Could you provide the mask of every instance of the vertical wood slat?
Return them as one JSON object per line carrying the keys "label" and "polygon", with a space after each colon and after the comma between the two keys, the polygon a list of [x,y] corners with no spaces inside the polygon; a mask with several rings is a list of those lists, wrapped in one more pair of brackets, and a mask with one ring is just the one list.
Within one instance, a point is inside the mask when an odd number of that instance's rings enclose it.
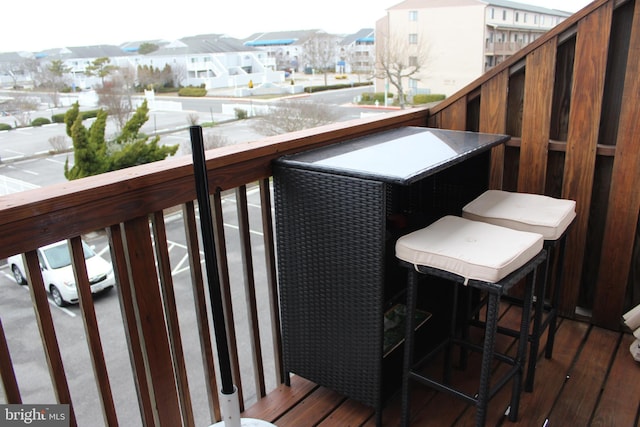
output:
{"label": "vertical wood slat", "polygon": [[640,133],[640,74],[640,6],[636,1],[628,56],[618,134],[610,189],[602,251],[607,257],[601,257],[593,311],[593,322],[611,328],[618,328],[620,324],[620,315],[623,311],[626,286],[630,269],[640,204],[640,152],[637,144]]}
{"label": "vertical wood slat", "polygon": [[165,320],[162,299],[158,286],[152,241],[150,236],[148,218],[144,216],[133,219],[124,223],[125,240],[127,248],[129,273],[131,278],[134,292],[135,304],[142,339],[144,343],[143,349],[152,394],[154,401],[154,408],[157,413],[157,422],[159,426],[182,426],[181,413],[174,373],[173,364]]}
{"label": "vertical wood slat", "polygon": [[134,384],[136,388],[139,408],[141,413],[143,424],[148,427],[155,427],[157,423],[153,407],[153,403],[145,368],[137,318],[134,306],[134,299],[131,282],[127,268],[127,258],[125,252],[121,225],[113,225],[107,229],[112,263],[117,280],[117,290],[122,319],[125,325],[124,330],[128,345],[127,346],[135,380]]}
{"label": "vertical wood slat", "polygon": [[269,298],[270,316],[272,328],[274,363],[276,377],[281,384],[285,381],[284,374],[282,352],[282,340],[280,330],[280,321],[279,300],[277,282],[277,272],[275,254],[275,244],[272,214],[272,207],[270,187],[270,179],[265,179],[260,181],[260,191],[263,234],[267,272],[267,281],[269,289]]}
{"label": "vertical wood slat", "polygon": [[221,420],[221,413],[220,409],[213,351],[205,293],[198,238],[194,202],[187,202],[183,207],[183,215],[191,278],[192,290],[194,297],[194,303],[202,357],[206,378],[205,385],[207,392],[207,398],[210,414],[213,420],[217,422]]}
{"label": "vertical wood slat", "polygon": [[75,280],[82,317],[92,365],[97,383],[105,423],[110,426],[118,426],[118,421],[101,340],[86,265],[82,240],[79,236],[69,239],[69,245]]}
{"label": "vertical wood slat", "polygon": [[518,191],[531,193],[544,194],[545,186],[553,93],[555,68],[557,48],[557,38],[554,37],[527,56],[526,63],[524,101],[520,155],[520,164],[527,166],[519,168],[518,185]]}
{"label": "vertical wood slat", "polygon": [[23,256],[31,296],[35,311],[36,319],[43,344],[44,344],[45,356],[54,388],[54,392],[59,403],[65,404],[69,404],[70,418],[70,426],[77,426],[77,422],[65,373],[64,367],[50,310],[46,291],[41,272],[37,251],[33,250],[25,253]]}
{"label": "vertical wood slat", "polygon": [[465,131],[466,129],[467,102],[466,97],[463,97],[456,101],[440,113],[440,127],[447,129]]}
{"label": "vertical wood slat", "polygon": [[235,324],[233,312],[229,271],[225,239],[224,223],[222,211],[221,191],[216,191],[210,199],[212,200],[212,211],[214,226],[215,245],[218,262],[219,277],[223,302],[230,361],[233,372],[234,384],[237,387],[240,406],[240,411],[244,410],[244,396],[240,371],[237,342],[235,330]]}
{"label": "vertical wood slat", "polygon": [[160,288],[167,318],[168,334],[173,359],[176,382],[182,415],[185,425],[189,427],[195,427],[195,423],[184,355],[177,313],[175,294],[168,252],[166,232],[163,211],[158,211],[153,213],[151,217],[159,276],[161,284]]}
{"label": "vertical wood slat", "polygon": [[250,346],[252,354],[254,375],[256,390],[256,395],[261,398],[265,396],[266,392],[266,388],[264,376],[264,369],[262,359],[262,350],[260,342],[260,336],[254,272],[253,260],[251,246],[251,241],[246,186],[242,185],[236,189],[236,198],[240,239],[245,290],[245,300],[247,307],[247,317],[249,325],[250,341]]}
{"label": "vertical wood slat", "polygon": [[576,217],[568,235],[563,284],[561,291],[560,313],[573,317],[577,303],[581,280],[594,177],[599,128],[604,89],[610,31],[601,30],[611,26],[613,3],[608,2],[581,20],[578,24],[576,43],[573,81],[562,197],[576,201]]}
{"label": "vertical wood slat", "polygon": [[[481,88],[480,105],[480,126],[479,131],[483,133],[489,133],[506,134],[506,129],[508,94],[509,77],[508,70],[505,70],[492,79],[483,84]],[[505,146],[502,144],[493,148],[491,152],[491,160],[489,182],[489,189],[502,189],[503,181],[504,168]]]}
{"label": "vertical wood slat", "polygon": [[14,370],[4,330],[1,319],[0,320],[0,379],[2,380],[3,388],[8,404],[21,404],[22,400]]}

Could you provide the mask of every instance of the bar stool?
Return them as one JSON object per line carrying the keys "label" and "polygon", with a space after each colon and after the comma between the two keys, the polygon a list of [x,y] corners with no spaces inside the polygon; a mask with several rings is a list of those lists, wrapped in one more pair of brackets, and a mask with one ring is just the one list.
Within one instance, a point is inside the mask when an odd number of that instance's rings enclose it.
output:
{"label": "bar stool", "polygon": [[[536,269],[546,256],[543,246],[543,238],[540,234],[520,231],[453,216],[445,216],[429,226],[400,237],[396,243],[396,256],[408,270],[407,301],[407,319],[414,319],[419,274],[443,278],[455,283],[453,291],[451,319],[448,338],[418,363],[414,365],[414,326],[412,321],[406,321],[402,392],[402,426],[408,426],[409,416],[409,381],[414,380],[440,391],[449,393],[476,406],[476,425],[481,427],[485,424],[488,401],[513,378],[509,419],[515,421],[517,417],[527,345],[530,312]],[[526,276],[525,302],[522,314],[517,354],[514,358],[494,352],[500,298],[510,288]],[[456,337],[456,320],[458,290],[461,284],[488,292],[488,305],[483,346],[478,346]],[[477,394],[468,394],[449,385],[450,367],[448,354],[454,344],[483,353]],[[417,369],[444,349],[445,353],[445,370],[443,380],[438,381],[420,373]],[[492,363],[495,358],[512,366],[490,389]]]}
{"label": "bar stool", "polygon": [[[533,327],[528,339],[531,343],[525,387],[526,391],[532,392],[541,336],[547,327],[549,328],[544,357],[548,359],[552,357],[557,321],[557,311],[560,289],[567,229],[575,217],[575,201],[534,194],[510,192],[498,190],[488,190],[463,208],[462,217],[519,230],[542,234],[544,238],[544,247],[548,253],[547,260],[535,286],[534,295],[534,310]],[[547,301],[547,283],[549,274],[554,274],[554,289],[548,304]],[[554,258],[556,247],[559,252],[556,266],[553,272],[550,271],[550,260]],[[500,331],[513,336],[518,332],[500,327]],[[512,301],[521,302],[518,298],[511,298]]]}

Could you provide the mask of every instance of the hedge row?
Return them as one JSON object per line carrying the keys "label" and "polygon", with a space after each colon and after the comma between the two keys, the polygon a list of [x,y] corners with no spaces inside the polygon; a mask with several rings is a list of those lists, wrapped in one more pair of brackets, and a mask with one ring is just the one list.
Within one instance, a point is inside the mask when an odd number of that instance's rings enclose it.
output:
{"label": "hedge row", "polygon": [[[412,105],[416,105],[439,101],[443,100],[447,97],[443,94],[417,94],[412,97],[411,100]],[[368,105],[373,104],[377,101],[380,104],[384,103],[385,99],[385,96],[384,92],[377,92],[375,93],[364,93],[361,95],[361,99],[360,103]],[[394,99],[395,95],[392,93],[387,93],[387,99],[391,101],[392,103],[397,104],[398,101]],[[405,95],[405,99],[409,99],[407,95]]]}
{"label": "hedge row", "polygon": [[[95,118],[100,110],[88,110],[86,111],[81,111],[80,113],[82,117],[82,121],[83,120],[90,118]],[[61,114],[56,114],[52,116],[52,122],[57,123],[64,123],[64,117],[66,113],[59,113]]]}
{"label": "hedge row", "polygon": [[[364,103],[374,103],[377,101],[382,104],[385,100],[385,93],[383,92],[377,92],[375,93],[363,93],[361,96],[361,102]],[[387,93],[387,97],[388,99],[392,99],[394,98],[394,94],[392,93]]]}
{"label": "hedge row", "polygon": [[341,89],[353,87],[369,86],[373,84],[372,82],[362,82],[358,83],[350,83],[336,84],[324,86],[308,86],[303,89],[307,93],[312,93],[329,90]]}
{"label": "hedge row", "polygon": [[445,95],[443,94],[418,94],[413,96],[413,104],[424,104],[432,102],[440,101],[445,99]]}
{"label": "hedge row", "polygon": [[206,88],[200,87],[183,87],[185,88],[181,88],[178,92],[179,97],[180,96],[199,97],[206,96],[207,92]]}

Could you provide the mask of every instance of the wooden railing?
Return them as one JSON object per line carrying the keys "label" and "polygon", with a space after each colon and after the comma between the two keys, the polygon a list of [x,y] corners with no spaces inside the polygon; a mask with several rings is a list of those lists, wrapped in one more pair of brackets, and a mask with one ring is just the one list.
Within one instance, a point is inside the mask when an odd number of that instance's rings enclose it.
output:
{"label": "wooden railing", "polygon": [[[491,187],[576,199],[578,215],[570,231],[561,312],[572,317],[578,305],[593,309],[593,323],[617,329],[628,291],[638,288],[631,266],[639,258],[634,253],[640,198],[640,151],[637,146],[639,108],[640,12],[634,1],[598,0],[433,109],[419,108],[341,123],[209,151],[207,157],[220,277],[222,284],[234,377],[244,404],[258,399],[281,382],[279,322],[270,183],[271,161],[277,157],[400,126],[422,126],[510,134],[513,141],[492,151]],[[56,335],[56,322],[49,307],[36,252],[37,247],[67,238],[72,245],[80,299],[80,310],[104,424],[178,426],[202,425],[220,418],[216,368],[217,351],[211,337],[211,320],[200,252],[195,184],[191,159],[188,155],[67,183],[0,197],[0,258],[25,253],[31,299],[56,402],[72,403],[72,425],[96,425],[98,406],[86,390],[77,390],[64,345]],[[106,233],[117,278],[117,294],[121,317],[110,326],[124,328],[127,353],[117,355],[130,365],[137,401],[134,418],[123,419],[121,384],[114,384],[108,348],[116,343],[101,340],[100,315],[89,292],[87,274],[80,256],[80,236],[98,230]],[[15,404],[32,398],[28,387],[20,382],[24,365],[11,363],[16,354],[11,341],[22,333],[23,324],[1,324],[5,314],[0,312],[0,370],[3,386],[0,400]],[[167,237],[167,214],[180,215],[188,254],[192,303],[183,305],[173,282]],[[264,255],[251,250],[247,190],[257,184],[259,192]],[[223,206],[227,193],[236,196],[240,251],[226,247]],[[266,283],[265,298],[255,296],[256,277]],[[230,270],[241,267],[241,283],[230,283]],[[248,332],[238,329],[239,318],[246,318]],[[200,383],[193,382],[195,365]],[[86,421],[87,411],[95,418]]]}
{"label": "wooden railing", "polygon": [[640,152],[638,145],[640,42],[640,6],[634,1],[597,0],[430,111],[429,126],[511,134],[512,143],[494,150],[491,186],[505,190],[531,192],[577,200],[577,215],[569,236],[561,308],[563,315],[574,317],[578,306],[592,312],[592,323],[618,330],[622,311],[640,302],[640,280],[637,269],[639,253],[637,230],[640,201]]}
{"label": "wooden railing", "polygon": [[[185,156],[58,185],[18,193],[0,198],[0,259],[23,252],[28,270],[28,284],[56,400],[87,411],[87,406],[98,409],[88,393],[82,400],[72,384],[64,344],[56,337],[55,316],[49,306],[36,251],[39,246],[69,238],[73,251],[82,319],[105,424],[191,426],[219,420],[217,356],[211,333],[211,315],[202,265],[194,175],[191,157]],[[214,150],[206,154],[216,236],[216,244],[234,378],[243,406],[258,399],[281,382],[280,340],[270,182],[272,160],[282,155],[399,126],[425,126],[427,115],[426,108],[386,114],[383,119],[365,119]],[[111,259],[115,269],[122,325],[109,325],[124,328],[141,419],[121,419],[124,413],[115,402],[122,385],[112,384],[105,347],[115,344],[102,341],[96,312],[80,248],[82,235],[101,229],[108,235]],[[193,299],[186,307],[177,302],[179,295],[173,280],[166,224],[168,216],[178,213],[184,225],[183,239],[186,243]],[[0,365],[5,401],[13,403],[22,402],[21,389],[29,389],[33,384],[21,387],[10,353],[12,339],[21,333],[19,324],[5,324],[0,334],[0,353]],[[247,187],[259,187],[261,219],[264,251],[252,253]],[[235,196],[240,251],[227,249],[222,204],[227,195]],[[193,354],[202,355],[196,370],[205,379],[200,389],[195,389],[193,378]],[[242,266],[241,283],[230,283],[230,269]],[[74,423],[95,425],[96,421],[72,411]],[[256,276],[268,287],[259,300],[255,289]],[[186,327],[179,322],[182,315],[195,319]],[[194,396],[207,395],[204,405],[196,405]],[[246,330],[239,330],[237,317],[245,318]],[[246,372],[254,372],[253,378],[247,378]]]}

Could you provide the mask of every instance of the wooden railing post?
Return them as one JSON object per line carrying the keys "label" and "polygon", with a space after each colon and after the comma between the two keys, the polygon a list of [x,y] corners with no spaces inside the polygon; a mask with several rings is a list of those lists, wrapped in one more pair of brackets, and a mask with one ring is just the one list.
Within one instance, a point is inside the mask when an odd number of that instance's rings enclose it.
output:
{"label": "wooden railing post", "polygon": [[150,234],[148,217],[144,216],[127,221],[124,225],[124,230],[128,259],[128,267],[134,293],[134,305],[140,332],[140,336],[144,343],[141,347],[144,354],[149,384],[155,406],[154,408],[157,425],[162,426],[173,427],[182,425],[180,404],[176,382],[172,356],[169,342],[162,298],[157,279],[153,244]]}
{"label": "wooden railing post", "polygon": [[[622,285],[627,284],[640,208],[640,151],[638,145],[638,135],[640,135],[640,65],[640,6],[636,1],[625,79],[625,85],[612,175],[602,253],[607,254],[607,258],[601,257],[596,293],[594,300],[593,317],[594,322],[615,329],[620,328],[620,315],[624,310],[624,300],[627,287]],[[608,262],[615,259],[615,263]]]}
{"label": "wooden railing post", "polygon": [[578,27],[568,134],[562,196],[576,201],[576,217],[569,233],[566,254],[563,286],[561,290],[561,301],[560,312],[567,316],[574,316],[577,304],[581,281],[589,222],[596,160],[596,154],[607,64],[610,31],[601,31],[611,26],[613,3],[609,2],[580,20]]}

